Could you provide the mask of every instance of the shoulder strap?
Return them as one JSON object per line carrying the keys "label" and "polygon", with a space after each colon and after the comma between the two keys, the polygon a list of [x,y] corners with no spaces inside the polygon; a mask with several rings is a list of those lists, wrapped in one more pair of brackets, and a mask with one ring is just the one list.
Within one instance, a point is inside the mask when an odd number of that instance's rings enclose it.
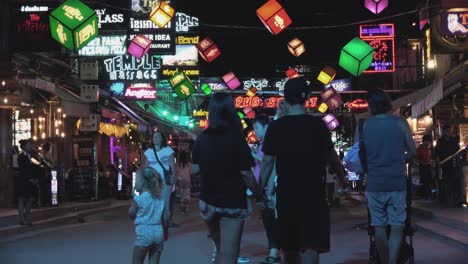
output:
{"label": "shoulder strap", "polygon": [[152,147],[154,154],[156,158],[156,159],[160,165],[163,169],[164,171],[165,169],[165,168],[159,159],[156,151],[154,147]]}
{"label": "shoulder strap", "polygon": [[364,128],[365,119],[360,119],[358,123],[359,139],[361,140],[363,138],[363,134]]}

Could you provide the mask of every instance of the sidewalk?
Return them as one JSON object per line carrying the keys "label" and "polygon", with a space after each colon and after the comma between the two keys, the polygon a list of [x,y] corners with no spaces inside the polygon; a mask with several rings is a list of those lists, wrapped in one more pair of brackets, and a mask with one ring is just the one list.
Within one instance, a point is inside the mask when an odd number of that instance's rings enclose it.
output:
{"label": "sidewalk", "polygon": [[[421,200],[413,198],[411,207],[413,224],[420,231],[447,244],[468,250],[468,208],[441,208],[438,200],[430,201]],[[347,199],[351,200],[357,203],[365,204],[365,198],[363,193],[353,193],[347,195]]]}
{"label": "sidewalk", "polygon": [[66,202],[61,204],[57,207],[32,208],[30,218],[33,224],[32,226],[19,225],[18,212],[16,208],[0,209],[0,243],[8,241],[14,237],[23,236],[21,237],[26,237],[39,231],[60,226],[75,224],[83,221],[84,217],[91,215],[130,206],[131,200],[127,200],[105,199],[105,200],[93,202]]}

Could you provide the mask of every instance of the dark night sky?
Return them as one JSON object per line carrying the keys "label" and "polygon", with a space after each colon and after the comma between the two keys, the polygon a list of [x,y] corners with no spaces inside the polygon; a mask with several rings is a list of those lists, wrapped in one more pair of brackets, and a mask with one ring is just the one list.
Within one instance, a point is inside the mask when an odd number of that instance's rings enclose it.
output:
{"label": "dark night sky", "polygon": [[[199,18],[201,24],[200,33],[202,37],[209,36],[217,43],[223,55],[210,64],[200,61],[202,70],[209,76],[220,75],[231,69],[239,75],[247,77],[273,74],[276,65],[292,66],[298,64],[312,65],[318,69],[328,64],[336,67],[341,47],[358,34],[358,25],[326,29],[290,29],[273,36],[263,25],[256,14],[256,10],[267,1],[263,0],[240,0],[236,1],[204,0],[176,0],[176,10]],[[341,25],[354,22],[386,17],[416,9],[419,0],[389,1],[389,7],[377,16],[370,12],[364,7],[364,0],[336,0],[318,1],[282,0],[281,3],[293,21],[291,27],[310,27],[332,25]],[[408,32],[418,30],[410,24],[417,21],[417,13],[381,21],[377,23],[390,22],[396,23],[397,40],[406,36]],[[290,54],[287,48],[287,42],[295,37],[300,39],[306,44],[306,53],[297,58]],[[257,27],[252,29],[238,29],[234,26]],[[234,27],[220,28],[211,25],[225,25]]]}

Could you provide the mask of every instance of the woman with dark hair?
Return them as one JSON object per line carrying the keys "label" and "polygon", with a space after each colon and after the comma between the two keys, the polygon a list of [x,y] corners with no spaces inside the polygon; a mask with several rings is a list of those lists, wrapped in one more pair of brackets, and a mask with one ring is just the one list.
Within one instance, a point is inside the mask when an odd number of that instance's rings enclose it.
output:
{"label": "woman with dark hair", "polygon": [[[366,198],[369,211],[371,224],[375,229],[375,238],[379,257],[382,263],[396,264],[397,262],[402,241],[406,218],[406,177],[405,170],[406,162],[415,156],[416,150],[409,126],[405,119],[391,114],[392,105],[390,99],[383,90],[375,89],[368,92],[369,108],[372,116],[364,120],[362,137],[365,148],[367,169]],[[391,226],[391,232],[387,238],[386,225]]]}
{"label": "woman with dark hair", "polygon": [[[166,220],[171,218],[170,208],[170,204],[171,194],[174,188],[175,178],[173,173],[171,177],[167,182],[164,176],[164,170],[170,170],[173,172],[175,171],[174,152],[172,148],[167,145],[167,139],[164,133],[159,130],[153,134],[151,147],[147,149],[144,153],[145,159],[146,157],[145,165],[149,166],[156,170],[161,177],[164,183],[164,187],[162,193],[162,198],[165,203],[164,213],[166,214]],[[165,223],[165,234],[167,237],[167,230],[169,223]]]}
{"label": "woman with dark hair", "polygon": [[262,192],[258,189],[257,184],[251,169],[254,164],[250,149],[242,133],[240,120],[236,113],[231,94],[221,92],[213,94],[209,107],[209,127],[197,137],[193,151],[193,157],[192,174],[200,173],[200,200],[199,204],[201,216],[206,222],[210,236],[217,248],[213,263],[236,264],[238,258],[243,227],[245,220],[248,216],[246,186],[253,192],[257,201],[264,201]]}

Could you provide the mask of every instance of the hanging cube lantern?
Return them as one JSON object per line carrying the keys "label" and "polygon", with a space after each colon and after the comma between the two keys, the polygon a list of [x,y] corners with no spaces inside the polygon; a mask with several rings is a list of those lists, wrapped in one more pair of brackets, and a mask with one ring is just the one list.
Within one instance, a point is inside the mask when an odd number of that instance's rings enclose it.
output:
{"label": "hanging cube lantern", "polygon": [[316,79],[318,80],[324,84],[327,85],[333,80],[336,75],[336,70],[329,66],[325,66],[319,74],[318,78]]}
{"label": "hanging cube lantern", "polygon": [[244,130],[245,129],[249,126],[248,125],[244,119],[241,119],[241,123]]}
{"label": "hanging cube lantern", "polygon": [[187,99],[189,97],[196,91],[196,89],[192,82],[187,76],[184,72],[178,72],[172,76],[169,80],[171,86],[177,95],[177,96],[183,100]]}
{"label": "hanging cube lantern", "polygon": [[328,109],[328,107],[326,103],[322,102],[318,108],[318,111],[322,113],[325,113]]}
{"label": "hanging cube lantern", "polygon": [[154,22],[158,27],[162,28],[165,27],[167,23],[171,20],[175,13],[173,8],[168,4],[164,1],[159,1],[159,2],[152,10],[150,14],[150,20]]}
{"label": "hanging cube lantern", "polygon": [[344,103],[340,96],[333,87],[328,87],[321,95],[322,99],[331,111],[333,111]]}
{"label": "hanging cube lantern", "polygon": [[241,120],[242,119],[245,117],[244,113],[240,112],[237,112],[237,114]]}
{"label": "hanging cube lantern", "polygon": [[365,0],[365,7],[370,11],[375,14],[378,14],[388,7],[388,0]]}
{"label": "hanging cube lantern", "polygon": [[210,95],[212,92],[212,90],[208,84],[204,83],[205,84],[202,84],[200,88],[201,88],[201,89],[205,95]]}
{"label": "hanging cube lantern", "polygon": [[343,47],[340,54],[339,63],[340,66],[355,76],[359,76],[361,74],[371,65],[373,58],[374,51],[373,47],[364,41],[357,37],[355,37]]}
{"label": "hanging cube lantern", "polygon": [[286,76],[290,79],[296,78],[299,77],[299,73],[295,70],[297,69],[291,68],[286,71]]}
{"label": "hanging cube lantern", "polygon": [[223,76],[224,83],[225,82],[231,90],[233,90],[237,88],[241,85],[241,83],[238,79],[234,74],[233,72],[230,72]]}
{"label": "hanging cube lantern", "polygon": [[221,53],[219,49],[212,39],[208,37],[206,37],[196,45],[198,51],[200,55],[205,61],[210,62],[211,62],[221,55]]}
{"label": "hanging cube lantern", "polygon": [[71,51],[76,51],[84,46],[92,40],[98,35],[98,27],[97,16],[94,10],[89,7],[78,0],[67,0],[51,12],[49,19],[50,23],[50,29],[52,38]]}
{"label": "hanging cube lantern", "polygon": [[290,53],[297,57],[298,57],[304,53],[305,51],[305,47],[301,40],[297,39],[299,38],[295,38],[289,42],[288,45],[288,49]]}
{"label": "hanging cube lantern", "polygon": [[246,96],[247,95],[249,97],[254,97],[256,95],[257,89],[256,87],[252,86],[247,90]]}
{"label": "hanging cube lantern", "polygon": [[243,111],[247,117],[247,118],[251,119],[255,117],[256,115],[255,111],[252,108],[248,107],[249,108],[245,108]]}
{"label": "hanging cube lantern", "polygon": [[257,15],[266,27],[272,34],[276,35],[289,26],[292,22],[292,21],[286,12],[283,8],[276,0],[270,0],[256,10]]}
{"label": "hanging cube lantern", "polygon": [[325,123],[329,130],[333,130],[339,126],[339,123],[335,116],[331,114],[325,115],[322,119]]}
{"label": "hanging cube lantern", "polygon": [[131,55],[138,59],[142,58],[148,51],[150,47],[151,43],[151,40],[150,40],[140,33],[139,35],[135,36],[132,41],[131,41],[127,51]]}

